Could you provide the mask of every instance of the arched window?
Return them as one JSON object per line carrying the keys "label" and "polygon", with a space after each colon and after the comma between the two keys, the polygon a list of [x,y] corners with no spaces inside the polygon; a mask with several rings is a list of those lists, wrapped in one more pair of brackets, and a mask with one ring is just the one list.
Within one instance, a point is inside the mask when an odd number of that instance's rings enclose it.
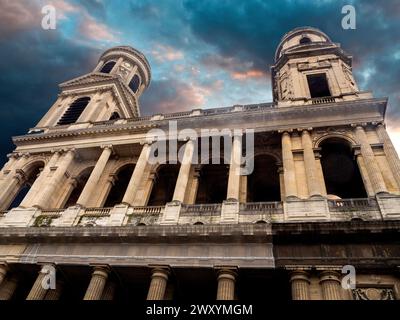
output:
{"label": "arched window", "polygon": [[72,104],[71,104],[67,110],[62,116],[58,122],[57,125],[64,125],[74,123],[76,122],[88,104],[90,100],[90,97],[84,97],[76,99]]}
{"label": "arched window", "polygon": [[311,43],[311,39],[307,37],[304,37],[300,39],[299,43],[302,44],[306,44]]}
{"label": "arched window", "polygon": [[140,83],[140,79],[138,75],[136,73],[133,78],[131,80],[129,84],[129,88],[135,93],[136,93],[139,87]]}
{"label": "arched window", "polygon": [[114,61],[110,61],[108,62],[102,66],[101,70],[100,71],[100,72],[105,73],[110,73],[114,66],[115,66],[116,62]]}
{"label": "arched window", "polygon": [[367,195],[359,169],[350,146],[346,140],[337,138],[330,138],[323,141],[320,146],[321,148],[321,163],[328,196],[328,197],[333,199],[338,197],[343,199],[348,198],[365,198]]}
{"label": "arched window", "polygon": [[121,118],[120,117],[120,116],[118,112],[113,112],[110,117],[109,120],[113,120]]}

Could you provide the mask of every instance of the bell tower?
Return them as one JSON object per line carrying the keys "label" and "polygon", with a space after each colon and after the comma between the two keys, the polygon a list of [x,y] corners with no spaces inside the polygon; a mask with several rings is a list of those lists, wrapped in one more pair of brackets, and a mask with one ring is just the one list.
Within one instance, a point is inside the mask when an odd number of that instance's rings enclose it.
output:
{"label": "bell tower", "polygon": [[74,128],[78,128],[86,123],[90,123],[122,118],[125,119],[140,117],[139,98],[149,85],[151,78],[151,71],[149,63],[144,55],[136,49],[126,46],[119,46],[107,50],[100,57],[98,63],[92,72],[60,84],[61,93],[59,95],[57,100],[47,113],[36,126],[35,130],[48,128],[59,126],[71,126]]}
{"label": "bell tower", "polygon": [[273,95],[274,102],[280,107],[296,105],[315,104],[337,102],[362,98],[372,98],[371,92],[360,92],[352,72],[352,57],[346,53],[341,49],[340,44],[334,43],[331,40],[326,34],[319,30],[311,27],[299,27],[285,34],[277,48],[275,55],[275,63],[271,68]]}

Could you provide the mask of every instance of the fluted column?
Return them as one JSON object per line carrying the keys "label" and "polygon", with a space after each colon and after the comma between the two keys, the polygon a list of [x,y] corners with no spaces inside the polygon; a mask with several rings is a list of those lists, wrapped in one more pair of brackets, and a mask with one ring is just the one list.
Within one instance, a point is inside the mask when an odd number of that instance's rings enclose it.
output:
{"label": "fluted column", "polygon": [[95,266],[92,275],[91,280],[87,289],[84,297],[83,300],[100,300],[103,294],[104,289],[107,281],[109,272],[109,268],[104,266]]}
{"label": "fluted column", "polygon": [[76,203],[84,207],[88,205],[91,198],[93,194],[98,186],[98,183],[112,153],[112,146],[103,146],[103,151],[90,175],[88,180],[85,185]]}
{"label": "fluted column", "polygon": [[388,192],[382,175],[369,142],[366,134],[362,126],[356,126],[355,133],[359,143],[360,143],[361,153],[365,162],[366,168],[375,194],[383,192]]}
{"label": "fluted column", "polygon": [[40,174],[32,185],[30,189],[22,201],[20,205],[22,207],[27,208],[33,206],[35,200],[34,199],[37,194],[42,191],[45,185],[47,176],[48,176],[51,171],[51,169],[55,166],[59,159],[61,154],[60,151],[55,151],[47,164],[43,169]]}
{"label": "fluted column", "polygon": [[4,280],[0,287],[0,300],[10,300],[12,297],[17,287],[18,281],[18,279],[14,276],[11,277]]}
{"label": "fluted column", "polygon": [[218,272],[218,278],[217,296],[216,300],[234,300],[235,294],[235,285],[237,274],[235,270],[231,268],[221,268]]}
{"label": "fluted column", "polygon": [[49,289],[45,287],[44,282],[45,277],[47,276],[49,272],[48,273],[49,268],[55,268],[51,265],[50,267],[48,265],[44,265],[39,272],[39,273],[26,299],[27,300],[43,300],[45,297]]}
{"label": "fluted column", "polygon": [[133,205],[135,198],[137,192],[139,188],[142,181],[143,175],[147,166],[151,151],[151,145],[148,143],[144,143],[141,153],[133,171],[132,175],[125,193],[122,202],[129,205]]}
{"label": "fluted column", "polygon": [[0,263],[0,285],[1,285],[5,278],[8,271],[8,267],[7,263]]}
{"label": "fluted column", "polygon": [[233,199],[238,201],[240,194],[240,181],[242,150],[242,134],[234,134],[232,147],[230,161],[229,175],[228,182],[227,199]]}
{"label": "fluted column", "polygon": [[295,168],[293,155],[292,150],[291,135],[287,132],[282,133],[282,156],[284,175],[285,197],[297,197],[297,186]]}
{"label": "fluted column", "polygon": [[340,275],[337,271],[327,270],[325,271],[321,271],[320,276],[320,284],[322,289],[323,299],[326,300],[342,300],[341,293],[341,286]]}
{"label": "fluted column", "polygon": [[382,124],[378,124],[376,128],[377,133],[381,143],[383,143],[383,146],[385,154],[391,170],[400,189],[400,160],[395,148],[390,138],[384,125]]}
{"label": "fluted column", "polygon": [[57,189],[68,168],[72,162],[74,158],[75,154],[75,150],[71,149],[66,152],[66,153],[59,161],[57,169],[54,172],[52,176],[48,179],[46,179],[46,183],[44,184],[43,189],[38,195],[35,200],[33,205],[42,208],[47,208],[49,205],[51,200],[54,193]]}
{"label": "fluted column", "polygon": [[304,160],[305,169],[308,188],[309,193],[310,197],[313,196],[317,196],[322,194],[319,183],[318,176],[317,168],[310,133],[306,130],[302,130],[302,141]]}
{"label": "fluted column", "polygon": [[10,205],[14,199],[19,190],[21,186],[25,183],[26,179],[24,172],[22,169],[27,162],[30,154],[25,154],[14,162],[7,177],[3,182],[0,189],[0,210],[6,210]]}
{"label": "fluted column", "polygon": [[150,286],[148,291],[147,300],[164,300],[165,296],[166,289],[168,281],[169,274],[170,272],[168,267],[155,267],[152,271],[151,281]]}
{"label": "fluted column", "polygon": [[310,300],[310,283],[309,274],[307,271],[303,270],[293,270],[290,275],[290,279],[292,295],[292,299],[295,300]]}
{"label": "fluted column", "polygon": [[180,167],[179,174],[177,179],[173,196],[173,200],[178,200],[176,201],[184,202],[186,192],[189,179],[190,170],[191,168],[194,151],[195,142],[191,139],[186,142],[185,147],[183,158]]}
{"label": "fluted column", "polygon": [[360,150],[356,150],[355,153],[356,160],[360,171],[364,186],[365,189],[369,197],[373,197],[375,194],[375,193],[369,178],[367,168],[366,170],[365,162],[361,154]]}

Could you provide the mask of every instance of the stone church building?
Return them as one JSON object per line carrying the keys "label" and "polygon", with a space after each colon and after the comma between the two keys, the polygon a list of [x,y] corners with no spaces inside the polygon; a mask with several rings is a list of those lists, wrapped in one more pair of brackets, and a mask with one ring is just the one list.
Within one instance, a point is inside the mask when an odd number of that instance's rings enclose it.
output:
{"label": "stone church building", "polygon": [[[13,137],[15,148],[0,174],[0,300],[115,300],[119,301],[207,299],[228,300],[274,299],[321,300],[383,300],[400,299],[400,161],[385,127],[387,98],[374,98],[370,91],[360,91],[352,73],[352,57],[320,30],[303,26],[284,35],[276,51],[274,64],[271,69],[273,102],[140,116],[139,98],[151,83],[151,68],[145,56],[134,48],[123,46],[111,48],[102,54],[92,72],[60,84],[60,95],[38,124],[24,135]],[[254,130],[253,171],[249,174],[239,174],[240,162],[230,160],[243,158],[246,145],[244,134],[227,135],[232,145],[229,160],[197,162],[192,161],[195,155],[203,159],[197,144],[214,136],[201,133],[202,129],[250,129]],[[198,134],[198,139],[166,139],[169,153],[174,147],[183,150],[183,162],[150,163],[151,154],[159,151],[153,146],[160,141],[148,139],[148,131],[157,129],[170,133],[172,120],[176,125],[175,131],[189,128]],[[355,285],[345,287],[343,279],[349,275],[344,266],[355,267]],[[253,288],[264,288],[262,295]]]}

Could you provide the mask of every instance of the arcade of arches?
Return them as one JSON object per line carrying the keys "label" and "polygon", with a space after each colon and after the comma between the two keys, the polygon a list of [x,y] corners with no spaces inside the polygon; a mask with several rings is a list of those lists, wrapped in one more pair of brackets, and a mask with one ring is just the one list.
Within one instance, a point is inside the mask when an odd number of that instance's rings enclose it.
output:
{"label": "arcade of arches", "polygon": [[[300,198],[307,198],[315,194],[325,195],[330,199],[365,198],[370,194],[366,192],[365,182],[367,173],[360,170],[360,154],[356,155],[354,149],[348,141],[342,138],[327,138],[320,142],[317,148],[313,149],[308,141],[310,134],[303,131],[300,138],[304,146],[304,150],[297,150],[288,141],[288,133],[282,134],[282,150],[276,150],[276,155],[269,152],[258,152],[254,158],[254,169],[252,173],[240,179],[240,195],[236,198],[241,202],[269,202],[282,201],[288,196],[292,194]],[[195,188],[190,201],[186,196],[187,204],[206,204],[221,203],[228,198],[230,166],[221,159],[220,164],[191,165],[186,189]],[[161,206],[172,201],[181,169],[181,164],[161,164],[147,176],[141,174],[139,184],[150,181],[146,196],[141,205],[154,206]],[[135,164],[128,164],[121,167],[112,175],[110,187],[99,203],[106,207],[112,207],[122,202],[124,195],[129,192],[127,188],[135,170]],[[27,169],[22,183],[17,183],[13,193],[10,192],[9,201],[6,208],[11,208],[19,205],[44,166],[43,162],[38,162]],[[73,187],[64,196],[64,200],[56,202],[62,209],[75,205],[92,173],[97,170],[92,166],[85,169],[74,177]],[[296,180],[302,177],[304,182],[288,183],[287,177],[291,173]],[[309,179],[311,170],[315,171],[313,175],[319,179],[313,186],[313,181]],[[288,157],[287,148],[297,151]],[[314,159],[315,163],[310,163],[310,154]],[[301,194],[301,188],[306,188],[305,193]],[[284,166],[288,168],[285,176]],[[146,171],[142,164],[141,171]],[[293,190],[293,183],[298,187]]]}

